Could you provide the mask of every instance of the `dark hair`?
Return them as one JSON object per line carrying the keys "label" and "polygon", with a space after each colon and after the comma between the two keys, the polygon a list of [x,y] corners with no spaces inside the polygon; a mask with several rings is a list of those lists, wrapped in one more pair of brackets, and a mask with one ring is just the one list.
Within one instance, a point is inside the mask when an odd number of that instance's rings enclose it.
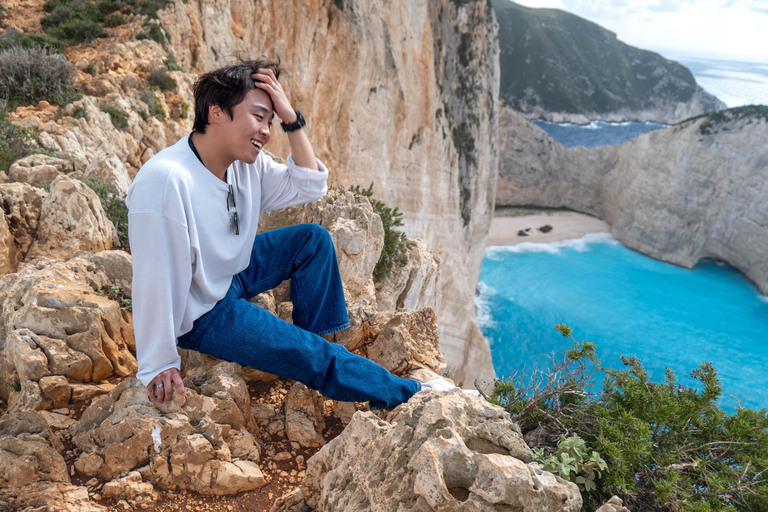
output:
{"label": "dark hair", "polygon": [[240,59],[239,64],[219,68],[204,74],[194,83],[195,115],[193,131],[201,134],[205,133],[208,123],[208,113],[210,105],[217,105],[233,119],[233,107],[242,102],[249,91],[255,88],[251,75],[261,69],[271,69],[278,80],[280,75],[280,59],[269,61],[264,55],[255,60],[247,61]]}

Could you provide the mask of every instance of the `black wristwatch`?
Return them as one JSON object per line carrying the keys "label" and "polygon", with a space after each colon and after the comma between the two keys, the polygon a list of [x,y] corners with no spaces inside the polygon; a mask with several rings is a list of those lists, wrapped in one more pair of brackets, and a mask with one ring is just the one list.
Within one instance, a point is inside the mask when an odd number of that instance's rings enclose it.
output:
{"label": "black wristwatch", "polygon": [[287,124],[281,121],[281,126],[284,132],[292,132],[300,129],[307,124],[301,113],[297,109],[295,111],[297,118],[293,123]]}

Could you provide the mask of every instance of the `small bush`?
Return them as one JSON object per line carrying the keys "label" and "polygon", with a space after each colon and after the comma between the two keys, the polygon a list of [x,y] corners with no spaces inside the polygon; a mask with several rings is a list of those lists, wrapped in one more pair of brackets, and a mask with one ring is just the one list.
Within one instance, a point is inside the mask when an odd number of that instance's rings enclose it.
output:
{"label": "small bush", "polygon": [[120,110],[103,103],[99,103],[99,107],[101,111],[109,114],[112,123],[115,128],[120,129],[124,129],[128,127],[128,120],[126,114]]}
{"label": "small bush", "polygon": [[72,92],[72,77],[75,71],[72,65],[62,55],[49,53],[47,49],[36,47],[31,48],[12,48],[0,51],[0,98],[7,100],[11,106],[21,104],[35,104],[42,100],[46,100],[52,103],[59,103],[62,97]]}
{"label": "small bush", "polygon": [[145,30],[137,35],[135,39],[140,40],[147,39],[152,40],[160,44],[164,47],[166,42],[165,38],[165,34],[159,24],[155,23],[145,23]]}
{"label": "small bush", "polygon": [[[577,344],[565,357],[565,366],[556,366],[549,372],[540,372],[531,384],[517,378],[497,382],[490,399],[508,408],[524,430],[576,433],[605,460],[606,466],[595,488],[584,489],[584,511],[593,511],[613,495],[619,495],[630,510],[715,512],[720,511],[768,511],[768,412],[740,408],[730,416],[716,404],[722,393],[716,370],[706,362],[690,373],[702,389],[680,385],[670,369],[662,382],[651,382],[639,359],[621,357],[625,370],[601,367],[594,353],[594,344]],[[596,369],[605,375],[601,391],[592,391],[586,383],[591,380],[577,369],[585,357],[592,361]],[[567,325],[557,324],[558,332],[575,342]],[[520,389],[529,389],[529,396],[521,395]],[[557,384],[565,376],[566,384]],[[556,451],[550,444],[545,450]]]}
{"label": "small bush", "polygon": [[189,104],[185,102],[183,102],[181,106],[181,118],[186,120],[189,116]]}
{"label": "small bush", "polygon": [[106,18],[104,22],[104,26],[109,27],[115,27],[125,25],[126,21],[122,15],[118,14],[112,14]]}
{"label": "small bush", "polygon": [[49,54],[58,53],[64,53],[65,47],[64,43],[47,35],[27,34],[22,33],[14,29],[8,28],[0,39],[0,50],[5,50],[15,48],[27,48],[25,49],[38,48],[47,49]]}
{"label": "small bush", "polygon": [[19,159],[31,154],[37,150],[35,140],[37,135],[37,131],[33,129],[20,128],[9,120],[8,113],[4,110],[0,110],[0,171],[7,173],[12,163]]}
{"label": "small bush", "polygon": [[397,207],[393,209],[385,206],[383,202],[372,197],[373,191],[373,182],[368,189],[362,189],[357,185],[351,187],[350,191],[368,197],[374,211],[381,217],[384,227],[385,237],[381,255],[373,272],[373,276],[376,281],[380,281],[392,273],[396,266],[404,266],[408,260],[408,251],[412,246],[405,233],[394,228],[402,225],[402,214]]}
{"label": "small bush", "polygon": [[88,63],[88,65],[84,71],[84,72],[93,76],[97,75],[96,74],[96,69],[93,63]]}
{"label": "small bush", "polygon": [[128,247],[128,210],[123,199],[117,197],[109,191],[109,184],[105,181],[91,174],[84,182],[96,193],[107,216],[114,225],[117,231],[120,246],[124,247]]}
{"label": "small bush", "polygon": [[170,91],[176,89],[178,85],[176,80],[168,74],[167,70],[156,68],[150,74],[148,80],[151,86],[159,87],[163,91]]}
{"label": "small bush", "polygon": [[156,117],[161,122],[165,121],[167,117],[167,113],[162,104],[157,98],[154,88],[146,91],[143,91],[140,97],[149,107],[149,115]]}
{"label": "small bush", "polygon": [[165,64],[168,71],[182,71],[182,69],[178,64],[175,59],[174,56],[169,54],[168,58],[165,60]]}

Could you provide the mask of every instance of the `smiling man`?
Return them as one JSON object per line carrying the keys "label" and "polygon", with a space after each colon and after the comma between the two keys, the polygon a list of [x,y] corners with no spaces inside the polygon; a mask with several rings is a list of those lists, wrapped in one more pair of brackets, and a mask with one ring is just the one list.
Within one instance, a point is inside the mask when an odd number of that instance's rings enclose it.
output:
{"label": "smiling man", "polygon": [[[292,107],[278,80],[279,66],[262,58],[208,72],[195,83],[195,120],[192,134],[154,156],[141,168],[128,193],[130,245],[133,259],[133,314],[139,370],[137,376],[147,387],[149,399],[169,403],[175,390],[184,395],[177,345],[301,382],[328,397],[342,401],[369,401],[372,409],[394,406],[407,400],[423,386],[417,381],[395,377],[378,365],[322,338],[349,325],[334,247],[328,232],[317,224],[303,224],[256,235],[259,212],[311,202],[325,196],[328,171],[316,157],[303,129],[305,119]],[[252,304],[249,299],[280,284],[290,278],[293,325]],[[281,119],[292,150],[287,165],[276,163],[261,150],[270,140],[273,112]]]}

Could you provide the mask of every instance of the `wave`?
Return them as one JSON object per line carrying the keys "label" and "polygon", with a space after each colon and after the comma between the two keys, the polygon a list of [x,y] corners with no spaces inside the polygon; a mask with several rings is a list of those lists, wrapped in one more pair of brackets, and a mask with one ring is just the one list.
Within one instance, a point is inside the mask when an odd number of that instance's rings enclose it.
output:
{"label": "wave", "polygon": [[618,127],[639,125],[665,127],[671,126],[664,124],[649,121],[643,122],[632,121],[618,122],[611,122],[599,120],[590,121],[590,123],[586,125],[582,125],[570,123],[557,123],[549,121],[535,120],[534,123],[539,125],[544,124],[558,127],[577,128],[588,130],[597,130],[609,127]]}
{"label": "wave", "polygon": [[762,301],[760,302],[768,303],[768,296],[760,294],[758,296],[758,300]]}
{"label": "wave", "polygon": [[501,253],[523,253],[544,252],[552,254],[560,254],[563,249],[573,249],[579,252],[585,252],[589,250],[589,244],[596,243],[608,243],[612,245],[620,245],[620,242],[609,233],[590,233],[581,238],[564,240],[547,243],[543,243],[525,242],[509,246],[490,246],[485,249],[485,257],[495,261],[501,261]]}
{"label": "wave", "polygon": [[479,294],[475,294],[474,301],[476,308],[476,321],[481,329],[491,328],[496,326],[496,322],[493,318],[490,301],[490,297],[496,296],[497,292],[495,289],[481,281],[478,284],[478,288]]}

